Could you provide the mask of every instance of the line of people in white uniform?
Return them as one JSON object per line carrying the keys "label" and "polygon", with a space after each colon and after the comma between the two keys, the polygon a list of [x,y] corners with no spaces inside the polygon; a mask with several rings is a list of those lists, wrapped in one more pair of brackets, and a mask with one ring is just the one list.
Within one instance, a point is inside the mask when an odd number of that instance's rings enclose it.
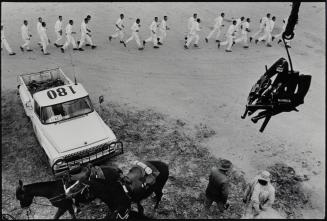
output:
{"label": "line of people in white uniform", "polygon": [[[207,44],[212,37],[216,33],[215,37],[218,47],[226,45],[226,52],[231,52],[232,45],[243,42],[243,48],[248,48],[248,34],[250,32],[250,18],[241,17],[235,20],[225,19],[225,14],[223,11],[218,17],[214,19],[214,24],[213,28],[205,38]],[[109,37],[109,42],[118,37],[125,48],[130,41],[135,40],[139,50],[143,50],[147,42],[152,42],[153,48],[157,49],[163,42],[167,35],[168,28],[167,23],[168,17],[164,15],[161,21],[156,16],[149,27],[150,33],[150,37],[141,42],[139,35],[141,25],[138,17],[131,27],[132,33],[128,39],[124,40],[125,33],[124,18],[124,14],[120,14],[119,18],[117,19],[113,33]],[[74,21],[70,19],[66,26],[65,31],[66,40],[64,44],[61,44],[63,37],[63,20],[61,15],[55,23],[54,30],[56,34],[56,38],[54,45],[64,53],[68,46],[72,45],[74,50],[84,51],[83,46],[91,46],[92,50],[96,48],[92,40],[91,30],[87,27],[92,16],[88,15],[82,22],[80,27],[81,37],[77,44],[74,37],[76,33],[74,30]],[[271,48],[271,43],[274,39],[278,39],[278,45],[282,40],[281,36],[286,27],[286,19],[283,20],[283,24],[281,32],[275,35],[272,35],[276,19],[276,16],[271,16],[269,12],[268,14],[260,19],[259,28],[253,35],[249,37],[250,43],[254,38],[256,43],[265,41],[267,46]],[[198,47],[198,43],[200,39],[199,33],[202,29],[200,26],[201,20],[198,18],[196,13],[188,19],[187,28],[188,32],[185,38],[184,48],[187,49],[194,40],[194,47]],[[37,24],[37,32],[40,39],[39,44],[44,55],[49,55],[47,48],[50,43],[47,33],[46,23],[39,16]],[[24,44],[20,46],[21,51],[34,51],[30,48],[31,34],[28,25],[28,21],[24,20],[21,29],[22,37]],[[4,36],[3,25],[1,25],[1,50],[4,46],[10,55],[15,55]],[[228,28],[226,34],[226,41],[219,41],[224,25],[224,21],[233,23]],[[288,47],[290,47],[290,42],[286,41]],[[260,37],[257,37],[262,33],[264,34]]]}

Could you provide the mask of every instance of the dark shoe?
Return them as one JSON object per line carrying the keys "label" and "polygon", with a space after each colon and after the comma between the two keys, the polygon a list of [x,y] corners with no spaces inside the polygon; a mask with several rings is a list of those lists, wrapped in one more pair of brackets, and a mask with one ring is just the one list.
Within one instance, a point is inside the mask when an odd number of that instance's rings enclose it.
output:
{"label": "dark shoe", "polygon": [[82,48],[78,48],[79,51],[84,51],[84,49]]}
{"label": "dark shoe", "polygon": [[28,53],[29,52],[33,51],[33,49],[27,49]]}
{"label": "dark shoe", "polygon": [[144,47],[146,43],[144,39],[143,42],[143,47]]}
{"label": "dark shoe", "polygon": [[12,55],[10,56],[17,54],[14,52],[13,52],[8,55]]}
{"label": "dark shoe", "polygon": [[62,48],[60,48],[62,53],[64,53],[64,49]]}
{"label": "dark shoe", "polygon": [[58,48],[60,46],[56,43],[53,44]]}
{"label": "dark shoe", "polygon": [[23,53],[24,51],[24,49],[21,45],[20,48]]}
{"label": "dark shoe", "polygon": [[232,52],[232,50],[227,50],[226,48],[225,52]]}
{"label": "dark shoe", "polygon": [[124,46],[125,48],[126,46],[126,44],[123,40],[122,42]]}
{"label": "dark shoe", "polygon": [[251,36],[249,40],[251,42],[253,38]]}
{"label": "dark shoe", "polygon": [[113,40],[112,39],[111,35],[110,37],[109,35],[109,41]]}
{"label": "dark shoe", "polygon": [[235,41],[233,41],[232,46],[235,45]]}
{"label": "dark shoe", "polygon": [[198,47],[198,45],[196,44],[194,44],[194,47]]}
{"label": "dark shoe", "polygon": [[256,39],[255,42],[256,45],[258,43],[258,39]]}
{"label": "dark shoe", "polygon": [[272,37],[272,41],[274,41],[275,37],[273,35]]}
{"label": "dark shoe", "polygon": [[208,38],[205,38],[205,42],[208,43]]}
{"label": "dark shoe", "polygon": [[186,45],[183,46],[185,47],[183,48],[188,49],[188,46]]}
{"label": "dark shoe", "polygon": [[280,38],[277,43],[280,44],[282,41]]}
{"label": "dark shoe", "polygon": [[164,45],[160,42],[158,42],[158,45]]}
{"label": "dark shoe", "polygon": [[121,41],[119,42],[123,44],[124,42],[125,41]]}
{"label": "dark shoe", "polygon": [[218,48],[220,48],[220,42],[218,42]]}
{"label": "dark shoe", "polygon": [[160,47],[158,46],[153,46],[153,48],[157,49],[158,48]]}
{"label": "dark shoe", "polygon": [[77,41],[78,46],[80,43],[80,41]]}
{"label": "dark shoe", "polygon": [[265,42],[267,40],[264,39],[261,41]]}
{"label": "dark shoe", "polygon": [[145,48],[141,47],[143,48],[138,48],[138,50],[143,50]]}
{"label": "dark shoe", "polygon": [[243,48],[249,48],[249,46],[243,46]]}
{"label": "dark shoe", "polygon": [[42,53],[45,55],[50,55],[50,53],[48,52],[46,53]]}
{"label": "dark shoe", "polygon": [[85,46],[92,46],[90,44],[86,44]]}
{"label": "dark shoe", "polygon": [[94,49],[98,46],[92,45],[91,48]]}
{"label": "dark shoe", "polygon": [[73,50],[79,50],[79,48],[73,48]]}
{"label": "dark shoe", "polygon": [[272,45],[270,44],[265,45],[268,47],[272,47]]}
{"label": "dark shoe", "polygon": [[217,43],[221,41],[220,40],[216,40]]}

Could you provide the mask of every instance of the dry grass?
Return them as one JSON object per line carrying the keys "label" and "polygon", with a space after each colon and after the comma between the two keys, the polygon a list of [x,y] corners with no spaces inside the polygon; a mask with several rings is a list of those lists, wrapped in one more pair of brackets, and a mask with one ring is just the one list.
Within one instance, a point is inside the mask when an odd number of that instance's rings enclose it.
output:
{"label": "dry grass", "polygon": [[[156,113],[151,110],[130,110],[128,106],[123,106],[113,103],[108,103],[103,107],[102,116],[106,123],[111,127],[118,138],[123,141],[125,153],[111,160],[106,164],[116,164],[127,172],[134,160],[160,160],[168,163],[170,170],[170,175],[164,190],[163,198],[156,213],[152,215],[153,202],[149,199],[143,202],[146,214],[155,218],[239,218],[243,215],[245,208],[242,202],[243,190],[246,186],[243,172],[234,169],[230,176],[231,186],[229,198],[230,208],[222,214],[218,213],[216,205],[212,207],[210,212],[206,213],[203,208],[204,193],[208,180],[208,172],[211,167],[217,164],[219,160],[210,155],[203,141],[214,135],[215,131],[202,124],[192,127],[180,120],[172,119],[162,114]],[[36,141],[32,127],[24,113],[21,103],[14,91],[2,91],[2,206],[2,213],[9,212],[17,218],[24,219],[28,217],[20,210],[10,211],[20,207],[14,196],[15,187],[19,179],[23,179],[25,183],[30,183],[49,180],[53,179],[45,154]],[[305,203],[299,200],[303,193],[298,189],[290,195],[282,194],[291,186],[279,180],[285,181],[285,171],[280,166],[276,165],[268,169],[272,172],[277,184],[276,208],[283,210],[291,218],[297,217],[297,209],[296,205]],[[103,218],[108,209],[104,204],[97,206],[93,203],[84,206],[77,218]],[[54,207],[48,207],[33,205],[34,218],[51,218],[55,212]],[[37,202],[49,204],[47,200],[38,197]],[[290,185],[297,185],[302,180],[297,180],[297,184],[293,183]],[[67,212],[63,218],[70,218]]]}

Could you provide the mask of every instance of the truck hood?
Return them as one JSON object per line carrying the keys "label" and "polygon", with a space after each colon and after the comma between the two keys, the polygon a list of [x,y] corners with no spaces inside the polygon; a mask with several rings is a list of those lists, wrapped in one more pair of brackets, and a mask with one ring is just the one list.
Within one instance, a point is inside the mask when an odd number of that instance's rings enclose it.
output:
{"label": "truck hood", "polygon": [[56,149],[60,153],[62,153],[87,146],[105,139],[109,139],[111,141],[115,140],[116,138],[114,134],[110,128],[106,125],[98,114],[94,110],[92,113],[79,117],[57,123],[52,124],[48,125],[44,125],[44,133],[46,137],[49,141]]}

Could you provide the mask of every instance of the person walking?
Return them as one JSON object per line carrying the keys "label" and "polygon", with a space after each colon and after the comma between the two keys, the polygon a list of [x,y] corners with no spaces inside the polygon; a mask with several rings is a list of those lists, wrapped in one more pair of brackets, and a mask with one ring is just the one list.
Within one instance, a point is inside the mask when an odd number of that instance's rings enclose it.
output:
{"label": "person walking", "polygon": [[221,33],[221,27],[225,26],[222,23],[224,19],[225,14],[224,13],[223,11],[214,21],[215,21],[214,27],[213,29],[208,35],[205,39],[206,43],[208,43],[208,41],[217,30],[216,39],[215,37],[217,43],[219,41],[219,37]]}
{"label": "person walking", "polygon": [[236,22],[237,24],[236,20],[233,20],[232,24],[229,27],[226,34],[226,40],[223,42],[218,42],[218,47],[219,49],[221,45],[227,45],[226,50],[224,51],[228,52],[232,52],[231,48],[235,37],[236,27]]}
{"label": "person walking", "polygon": [[142,50],[145,48],[141,46],[140,38],[139,37],[139,33],[138,35],[140,28],[140,20],[138,17],[135,22],[133,24],[131,28],[132,32],[132,33],[131,37],[126,40],[125,44],[126,44],[132,40],[135,39],[136,42],[138,46],[138,50]]}
{"label": "person walking", "polygon": [[185,41],[185,45],[187,41],[190,36],[190,33],[193,26],[193,23],[196,22],[197,18],[197,13],[194,13],[193,16],[188,19],[187,28],[187,34],[184,39]]}
{"label": "person walking", "polygon": [[38,43],[38,46],[39,44],[41,48],[42,47],[42,43],[40,31],[42,27],[42,18],[40,17],[38,17],[37,26],[37,32],[39,36],[40,40]]}
{"label": "person walking", "polygon": [[61,51],[63,54],[65,50],[71,43],[73,46],[73,50],[79,50],[75,42],[75,40],[72,34],[76,34],[75,30],[74,32],[73,29],[73,20],[69,20],[69,23],[67,25],[65,30],[66,34],[66,40],[65,44],[61,47]]}
{"label": "person walking", "polygon": [[5,37],[3,28],[3,24],[1,24],[1,51],[3,47],[3,45],[8,52],[9,52],[9,56],[10,54],[11,56],[16,54],[17,53],[13,52],[10,46]]}
{"label": "person walking", "polygon": [[91,34],[90,31],[87,27],[87,25],[89,21],[88,17],[86,17],[81,24],[81,38],[79,42],[78,40],[78,47],[80,51],[84,51],[85,50],[81,47],[84,45],[85,41],[89,42],[89,46],[90,45],[92,49],[96,48],[95,44],[94,46],[91,38]]}
{"label": "person walking", "polygon": [[[286,28],[287,22],[286,23],[287,19],[286,17],[284,20],[283,18],[283,23],[282,27],[281,32],[275,35],[272,35],[272,41],[274,41],[274,39],[278,39],[277,45],[278,43],[279,45],[282,41],[282,35],[284,32]],[[285,39],[286,47],[291,48],[290,44],[290,40]]]}
{"label": "person walking", "polygon": [[54,44],[57,47],[61,47],[64,46],[58,43],[62,40],[63,31],[62,30],[62,16],[58,16],[58,20],[56,22],[54,27],[57,38]]}
{"label": "person walking", "polygon": [[272,47],[272,45],[270,44],[272,40],[272,36],[271,34],[274,28],[275,23],[276,19],[275,15],[274,17],[273,15],[272,19],[267,21],[266,23],[265,30],[265,34],[261,37],[256,40],[255,41],[256,45],[259,41],[261,41],[265,40],[267,42],[266,46],[268,47]]}
{"label": "person walking", "polygon": [[20,46],[21,51],[24,52],[24,48],[26,48],[28,52],[32,51],[34,50],[30,49],[29,43],[30,45],[30,40],[32,36],[29,31],[28,25],[28,21],[24,19],[23,24],[21,27],[22,40],[24,41],[24,44]]}
{"label": "person walking", "polygon": [[250,18],[247,18],[245,22],[243,22],[240,28],[241,30],[241,36],[233,41],[236,43],[243,42],[243,48],[247,48],[249,47],[248,44],[248,38],[247,33],[250,32],[250,28],[249,30],[250,24]]}
{"label": "person walking", "polygon": [[260,19],[260,23],[259,30],[252,35],[249,40],[250,40],[251,43],[252,39],[256,39],[256,38],[260,33],[264,32],[265,28],[265,26],[267,22],[270,18],[271,13],[270,15],[270,13],[266,13],[268,14]]}
{"label": "person walking", "polygon": [[195,39],[194,46],[194,47],[198,47],[198,44],[200,37],[198,33],[201,29],[200,26],[200,22],[201,22],[200,18],[197,18],[195,22],[193,22],[193,25],[189,34],[189,38],[187,40],[186,44],[184,46],[185,49],[188,49],[189,47],[189,46],[193,40],[194,39]]}
{"label": "person walking", "polygon": [[120,38],[120,43],[124,44],[125,48],[127,46],[125,45],[123,40],[124,36],[124,34],[123,29],[125,28],[123,24],[124,18],[124,14],[120,14],[120,16],[117,20],[115,24],[115,27],[114,34],[110,35],[109,37],[109,41],[111,41],[113,37],[114,38],[115,38],[119,36]]}
{"label": "person walking", "polygon": [[160,23],[159,28],[159,34],[158,41],[158,45],[162,45],[163,39],[165,39],[167,35],[166,31],[169,30],[169,26],[168,28],[167,23],[168,17],[166,16],[164,16]]}
{"label": "person walking", "polygon": [[152,41],[153,43],[153,48],[159,48],[158,43],[157,35],[158,33],[158,25],[159,27],[158,21],[158,17],[155,17],[151,24],[149,28],[150,28],[151,33],[150,37],[145,40],[143,40],[143,47],[144,47],[146,43]]}
{"label": "person walking", "polygon": [[40,34],[42,46],[41,52],[42,51],[44,55],[48,55],[51,53],[47,52],[47,46],[49,45],[50,41],[47,34],[46,23],[44,22],[42,22],[42,27],[40,29]]}

